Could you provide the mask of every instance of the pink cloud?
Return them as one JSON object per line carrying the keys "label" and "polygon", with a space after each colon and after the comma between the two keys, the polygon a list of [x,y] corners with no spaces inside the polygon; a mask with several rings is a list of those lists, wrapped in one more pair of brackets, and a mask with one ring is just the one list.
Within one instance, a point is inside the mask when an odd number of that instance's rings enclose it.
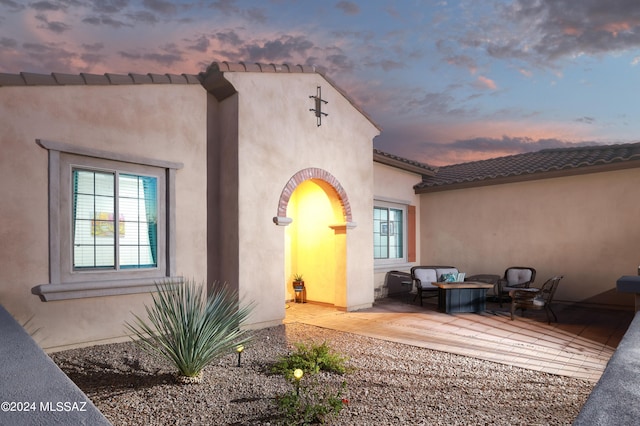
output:
{"label": "pink cloud", "polygon": [[486,77],[482,76],[478,76],[478,77],[476,81],[476,86],[482,88],[492,90],[497,90],[497,84],[492,80]]}

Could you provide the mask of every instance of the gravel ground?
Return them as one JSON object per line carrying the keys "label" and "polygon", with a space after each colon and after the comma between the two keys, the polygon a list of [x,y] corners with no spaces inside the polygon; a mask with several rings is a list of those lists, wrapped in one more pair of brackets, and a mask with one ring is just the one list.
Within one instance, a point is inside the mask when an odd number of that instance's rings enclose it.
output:
{"label": "gravel ground", "polygon": [[282,377],[268,373],[269,367],[281,355],[288,354],[295,342],[327,342],[331,348],[348,357],[348,364],[355,370],[343,376],[323,374],[319,378],[329,387],[338,386],[346,379],[348,405],[328,424],[341,425],[435,425],[534,425],[571,424],[593,388],[592,382],[547,374],[455,355],[299,324],[289,324],[254,332],[254,339],[242,355],[242,366],[237,368],[237,354],[228,355],[206,368],[202,384],[177,385],[169,365],[145,353],[132,343],[109,344],[55,353],[51,356],[64,372],[83,390],[110,422],[116,425],[256,425],[279,424],[274,399],[292,388]]}

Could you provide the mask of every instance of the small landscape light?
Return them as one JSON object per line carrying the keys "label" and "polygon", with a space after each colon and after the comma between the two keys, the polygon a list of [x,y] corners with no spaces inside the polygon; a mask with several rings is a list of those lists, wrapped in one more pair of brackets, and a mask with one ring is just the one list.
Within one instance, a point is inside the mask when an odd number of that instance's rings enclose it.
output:
{"label": "small landscape light", "polygon": [[242,345],[238,345],[236,348],[236,350],[238,354],[238,362],[237,366],[240,367],[241,365],[241,355],[244,349],[244,346]]}
{"label": "small landscape light", "polygon": [[299,391],[300,381],[304,374],[302,369],[297,368],[297,369],[294,370],[293,375],[296,381],[296,396],[299,396]]}

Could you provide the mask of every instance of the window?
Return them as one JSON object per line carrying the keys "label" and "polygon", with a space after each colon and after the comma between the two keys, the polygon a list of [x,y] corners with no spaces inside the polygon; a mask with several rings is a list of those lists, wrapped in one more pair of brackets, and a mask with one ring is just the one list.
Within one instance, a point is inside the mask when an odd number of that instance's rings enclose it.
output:
{"label": "window", "polygon": [[405,232],[404,225],[404,210],[400,208],[378,207],[374,207],[374,259],[404,259],[404,236]]}
{"label": "window", "polygon": [[175,172],[182,164],[93,150],[50,141],[37,141],[41,146],[49,150],[49,255],[50,283],[37,286],[32,289],[43,301],[87,297],[148,292],[154,289],[156,282],[171,277],[175,270],[175,243],[173,210]]}
{"label": "window", "polygon": [[376,268],[383,269],[408,267],[410,263],[415,262],[417,257],[416,244],[417,235],[416,224],[416,206],[397,202],[376,199],[374,203],[373,218],[373,225],[374,263]]}
{"label": "window", "polygon": [[89,170],[74,168],[72,172],[72,203],[73,267],[75,271],[100,269],[157,268],[157,177],[141,176],[110,171]]}

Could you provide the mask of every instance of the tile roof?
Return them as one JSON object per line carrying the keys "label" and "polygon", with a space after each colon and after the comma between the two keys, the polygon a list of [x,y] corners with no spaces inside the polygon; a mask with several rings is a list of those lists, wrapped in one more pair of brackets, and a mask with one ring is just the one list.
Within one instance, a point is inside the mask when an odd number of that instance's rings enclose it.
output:
{"label": "tile roof", "polygon": [[381,163],[408,171],[424,175],[435,176],[438,168],[427,164],[408,159],[391,154],[374,148],[373,153],[374,154],[373,158],[375,162]]}
{"label": "tile roof", "polygon": [[201,84],[199,76],[190,74],[136,74],[132,73],[126,74],[115,74],[111,73],[99,74],[91,74],[87,73],[73,74],[58,73],[44,74],[22,72],[18,74],[0,73],[0,87],[5,86],[26,86],[49,85],[116,85],[139,84]]}
{"label": "tile roof", "polygon": [[435,176],[423,176],[423,181],[415,186],[416,193],[422,193],[449,190],[477,186],[482,186],[521,181],[589,173],[635,167],[640,167],[640,143],[604,145],[568,148],[551,149],[484,160],[440,167]]}
{"label": "tile roof", "polygon": [[306,65],[247,63],[243,62],[233,63],[225,61],[213,61],[205,71],[197,75],[189,74],[117,74],[110,73],[100,74],[91,74],[87,73],[73,74],[58,73],[44,74],[22,72],[18,74],[0,73],[0,86],[73,85],[115,85],[138,84],[201,84],[220,101],[235,93],[235,89],[223,76],[225,72],[295,73],[316,73],[320,75],[336,90],[357,110],[379,130],[381,129],[364,110],[360,108],[350,96],[325,75],[324,68]]}

